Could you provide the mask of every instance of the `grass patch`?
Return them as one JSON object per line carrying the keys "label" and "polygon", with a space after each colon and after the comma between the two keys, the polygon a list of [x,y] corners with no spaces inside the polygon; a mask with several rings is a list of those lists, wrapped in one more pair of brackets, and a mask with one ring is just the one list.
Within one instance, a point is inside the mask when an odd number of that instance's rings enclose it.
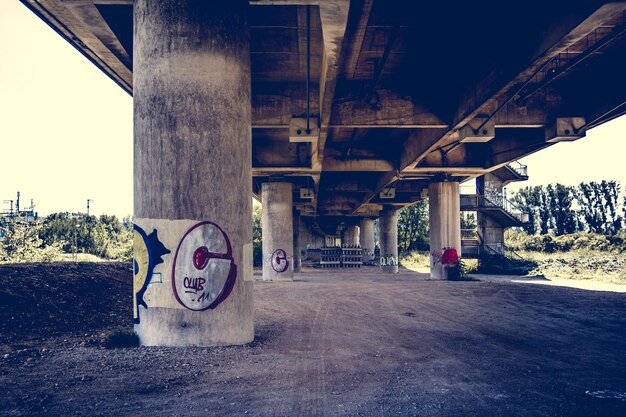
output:
{"label": "grass patch", "polygon": [[548,277],[599,281],[626,284],[626,254],[607,253],[602,251],[577,250],[566,252],[549,254],[538,252],[521,252],[520,255],[527,259],[533,260],[537,265],[531,273]]}
{"label": "grass patch", "polygon": [[429,270],[430,266],[430,256],[429,252],[423,251],[411,251],[411,252],[400,255],[400,264],[401,266],[411,270]]}

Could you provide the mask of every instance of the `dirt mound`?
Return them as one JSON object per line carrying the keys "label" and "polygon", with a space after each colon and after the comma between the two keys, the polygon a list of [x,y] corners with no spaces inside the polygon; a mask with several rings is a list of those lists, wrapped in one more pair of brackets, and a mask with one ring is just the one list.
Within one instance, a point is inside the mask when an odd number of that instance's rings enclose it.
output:
{"label": "dirt mound", "polygon": [[132,272],[130,263],[60,263],[56,264],[0,264],[0,350],[6,350],[29,342],[63,334],[70,337],[79,335],[87,340],[100,330],[121,327],[130,328],[132,324]]}

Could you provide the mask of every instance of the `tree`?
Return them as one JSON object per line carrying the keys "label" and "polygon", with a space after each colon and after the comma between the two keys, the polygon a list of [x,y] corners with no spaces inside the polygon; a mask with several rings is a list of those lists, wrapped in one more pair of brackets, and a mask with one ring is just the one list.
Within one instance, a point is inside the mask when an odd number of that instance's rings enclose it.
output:
{"label": "tree", "polygon": [[600,182],[580,182],[576,196],[580,208],[581,214],[589,231],[593,233],[608,234],[612,235],[617,233],[622,229],[623,223],[623,218],[619,213],[619,204],[620,184],[616,181],[608,181],[604,180]]}
{"label": "tree", "polygon": [[0,238],[0,261],[13,263],[30,262],[48,262],[53,260],[60,255],[62,242],[57,242],[51,245],[45,246],[39,235],[41,225],[37,223],[28,223],[16,222],[12,220],[7,220],[1,229]]}
{"label": "tree", "polygon": [[398,220],[398,240],[399,248],[403,253],[411,250],[428,250],[428,208],[426,200],[421,200],[415,204],[404,208],[399,211]]}
{"label": "tree", "polygon": [[90,216],[81,213],[77,214],[65,213],[53,213],[45,219],[40,232],[40,236],[43,241],[44,245],[51,245],[59,241],[63,242],[63,250],[68,253],[74,251],[92,254],[102,258],[122,260],[130,259],[132,255],[132,226],[123,224],[115,215]]}
{"label": "tree", "polygon": [[538,213],[540,224],[540,234],[544,235],[548,234],[552,225],[552,214],[550,208],[550,195],[552,192],[552,186],[550,183],[545,191],[542,186],[534,186],[535,191],[539,198]]}
{"label": "tree", "polygon": [[253,266],[262,266],[263,261],[262,248],[262,209],[260,205],[253,205],[253,214],[252,212],[253,220]]}
{"label": "tree", "polygon": [[461,229],[464,230],[473,230],[477,228],[477,223],[476,214],[473,212],[461,212],[460,217],[461,225]]}
{"label": "tree", "polygon": [[540,220],[538,214],[540,203],[540,187],[525,187],[514,194],[512,200],[520,209],[529,214],[529,221],[524,225],[524,229],[527,233],[532,235],[536,234],[539,229]]}
{"label": "tree", "polygon": [[578,224],[577,220],[578,214],[573,210],[572,205],[574,200],[575,192],[574,188],[557,183],[553,187],[551,184],[546,188],[549,195],[549,202],[552,226],[554,226],[554,233],[558,236],[576,232]]}

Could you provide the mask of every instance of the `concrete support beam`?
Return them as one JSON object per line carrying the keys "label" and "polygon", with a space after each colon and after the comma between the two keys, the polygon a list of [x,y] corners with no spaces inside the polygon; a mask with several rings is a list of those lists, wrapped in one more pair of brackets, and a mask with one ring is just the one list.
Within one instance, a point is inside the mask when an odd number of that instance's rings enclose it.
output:
{"label": "concrete support beam", "polygon": [[459,182],[436,182],[429,184],[429,214],[430,230],[429,234],[430,242],[430,268],[431,278],[436,279],[448,279],[447,269],[442,265],[442,259],[446,250],[454,249],[460,258],[461,252],[460,211],[460,203]]}
{"label": "concrete support beam", "polygon": [[370,218],[363,218],[360,224],[360,242],[363,252],[363,262],[369,262],[374,260],[375,245],[374,228],[374,220]]}
{"label": "concrete support beam", "polygon": [[301,229],[301,218],[300,211],[294,208],[293,211],[293,244],[294,248],[293,253],[293,267],[294,273],[302,273],[301,266],[302,260],[300,231]]}
{"label": "concrete support beam", "polygon": [[397,227],[398,217],[398,213],[396,209],[391,207],[385,207],[380,214],[380,266],[382,272],[391,273],[398,273],[398,266],[399,262],[398,253],[398,232]]}
{"label": "concrete support beam", "polygon": [[253,321],[251,206],[251,134],[249,33],[246,25],[247,3],[243,1],[213,3],[181,0],[161,0],[157,2],[138,0],[134,3],[134,214],[135,219],[134,248],[135,331],[143,345],[180,346],[202,346],[244,344],[252,341],[254,336]]}
{"label": "concrete support beam", "polygon": [[262,186],[262,215],[263,281],[293,280],[294,242],[292,184],[285,182],[264,182]]}
{"label": "concrete support beam", "polygon": [[359,245],[359,230],[358,226],[354,225],[349,225],[351,226],[346,226],[343,232],[342,239],[342,246],[348,245],[353,246]]}

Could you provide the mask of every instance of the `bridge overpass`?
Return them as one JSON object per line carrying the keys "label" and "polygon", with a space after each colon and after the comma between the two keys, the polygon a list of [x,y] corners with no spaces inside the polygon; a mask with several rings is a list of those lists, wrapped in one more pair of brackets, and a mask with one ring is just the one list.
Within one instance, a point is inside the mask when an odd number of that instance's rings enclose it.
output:
{"label": "bridge overpass", "polygon": [[[626,2],[585,1],[469,2],[416,2],[392,0],[269,0],[231,1],[161,0],[21,0],[27,6],[134,98],[135,276],[137,330],[146,344],[199,344],[244,343],[252,339],[251,194],[263,202],[264,280],[291,279],[299,264],[300,221],[320,234],[354,236],[354,227],[361,224],[361,242],[373,242],[372,218],[380,218],[380,255],[397,259],[397,209],[429,197],[432,277],[446,278],[442,257],[445,248],[461,252],[459,183],[476,178],[482,181],[518,159],[560,142],[582,139],[586,131],[626,113],[626,41]],[[385,272],[398,272],[393,262],[381,268]]]}

